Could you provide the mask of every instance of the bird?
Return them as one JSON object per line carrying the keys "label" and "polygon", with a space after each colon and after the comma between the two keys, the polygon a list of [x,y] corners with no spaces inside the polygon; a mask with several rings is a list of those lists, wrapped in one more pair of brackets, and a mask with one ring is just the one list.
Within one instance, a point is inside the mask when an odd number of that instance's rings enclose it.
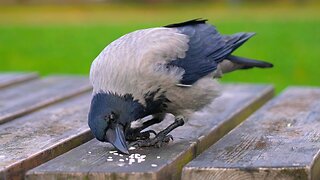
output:
{"label": "bird", "polygon": [[[93,89],[90,109],[88,115],[88,124],[95,138],[100,141],[111,143],[120,153],[129,154],[128,142],[140,147],[160,147],[174,139],[170,134],[171,131],[185,124],[193,113],[200,110],[209,104],[223,92],[218,80],[223,74],[232,72],[239,69],[262,68],[270,68],[274,65],[268,62],[236,56],[233,52],[256,33],[242,32],[229,35],[220,34],[214,25],[209,24],[207,20],[198,18],[178,23],[170,24],[165,26],[138,30],[126,34],[107,45],[91,64],[90,73],[90,79]],[[171,114],[175,117],[173,122],[168,127],[157,133],[153,130],[146,130],[147,128],[164,120],[166,114]],[[147,121],[145,117],[151,117]]]}

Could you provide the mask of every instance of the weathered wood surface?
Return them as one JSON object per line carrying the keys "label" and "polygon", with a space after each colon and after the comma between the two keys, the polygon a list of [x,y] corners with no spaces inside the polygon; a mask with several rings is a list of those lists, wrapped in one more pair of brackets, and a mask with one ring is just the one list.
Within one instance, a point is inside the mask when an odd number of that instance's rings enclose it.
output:
{"label": "weathered wood surface", "polygon": [[0,127],[0,179],[23,179],[25,171],[49,160],[91,139],[92,137],[87,124],[87,115],[89,107],[91,94],[90,93],[86,93],[53,105],[3,124]]}
{"label": "weathered wood surface", "polygon": [[1,73],[0,76],[0,88],[8,87],[8,86],[23,82],[35,79],[38,77],[37,73]]}
{"label": "weathered wood surface", "polygon": [[31,81],[13,86],[6,88],[0,90],[0,124],[8,121],[25,114],[45,106],[75,95],[88,91],[91,89],[88,79],[83,77],[69,76],[52,76],[45,78]]}
{"label": "weathered wood surface", "polygon": [[[239,85],[230,85],[225,87],[225,92],[222,97],[218,98],[211,106],[203,111],[198,113],[182,127],[178,128],[171,133],[175,139],[163,148],[139,148],[134,150],[130,150],[130,153],[138,153],[142,155],[146,155],[145,161],[139,163],[136,161],[130,165],[126,159],[127,155],[121,156],[109,153],[115,149],[108,143],[99,142],[94,139],[38,167],[31,170],[27,173],[27,179],[118,179],[179,179],[182,167],[199,153],[211,145],[238,124],[251,113],[273,96],[273,88],[269,86]],[[172,117],[167,117],[164,124],[154,126],[157,131],[161,130],[172,122]],[[110,156],[114,158],[112,162],[106,159]],[[124,160],[122,163],[120,159]]]}
{"label": "weathered wood surface", "polygon": [[257,180],[264,179],[268,180],[279,179],[306,179],[313,180],[320,179],[320,89],[312,88],[289,88],[279,96],[267,104],[253,115],[247,120],[228,134],[183,168],[182,180],[203,179],[232,180],[253,179]]}

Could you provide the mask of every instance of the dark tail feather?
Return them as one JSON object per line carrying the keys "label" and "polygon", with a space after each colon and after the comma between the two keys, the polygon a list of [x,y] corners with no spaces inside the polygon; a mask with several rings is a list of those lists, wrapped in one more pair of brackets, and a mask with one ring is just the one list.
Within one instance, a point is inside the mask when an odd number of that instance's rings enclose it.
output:
{"label": "dark tail feather", "polygon": [[225,59],[227,59],[234,63],[241,65],[244,65],[240,68],[242,69],[246,69],[255,67],[262,68],[269,68],[273,67],[273,64],[272,64],[268,62],[256,60],[240,57],[232,55],[230,55]]}
{"label": "dark tail feather", "polygon": [[253,32],[239,32],[241,33],[237,33],[229,36],[225,36],[225,37],[228,42],[228,44],[233,44],[233,50],[235,50],[247,41],[253,36],[256,34]]}

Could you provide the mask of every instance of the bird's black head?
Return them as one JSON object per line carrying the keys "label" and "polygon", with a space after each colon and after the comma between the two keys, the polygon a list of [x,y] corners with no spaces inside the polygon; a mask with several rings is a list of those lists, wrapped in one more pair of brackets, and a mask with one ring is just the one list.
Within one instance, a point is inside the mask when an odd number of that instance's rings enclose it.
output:
{"label": "bird's black head", "polygon": [[125,139],[125,131],[131,122],[143,117],[144,109],[142,105],[138,102],[133,99],[132,95],[127,94],[122,96],[114,93],[98,93],[93,96],[91,103],[90,111],[88,117],[88,124],[91,130],[94,135],[99,141],[108,142],[112,144],[120,151],[127,154],[129,153]]}

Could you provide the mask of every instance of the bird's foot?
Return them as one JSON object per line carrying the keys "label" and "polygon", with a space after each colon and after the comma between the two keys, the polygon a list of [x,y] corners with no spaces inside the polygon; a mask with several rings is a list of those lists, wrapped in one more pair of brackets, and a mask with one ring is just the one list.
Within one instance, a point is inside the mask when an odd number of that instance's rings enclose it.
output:
{"label": "bird's foot", "polygon": [[165,144],[166,144],[171,140],[169,139],[173,140],[173,139],[172,135],[168,135],[164,133],[161,132],[159,133],[152,139],[150,139],[138,140],[132,143],[131,146],[146,147],[154,146],[155,147],[161,147]]}
{"label": "bird's foot", "polygon": [[129,131],[126,135],[126,140],[131,142],[133,141],[146,140],[150,138],[151,134],[157,135],[156,134],[156,132],[152,130],[149,130],[142,132],[138,130],[134,129],[135,130],[129,130]]}
{"label": "bird's foot", "polygon": [[161,131],[152,139],[137,140],[131,144],[132,146],[145,147],[155,146],[156,147],[160,147],[166,144],[171,140],[169,139],[173,140],[173,136],[168,134],[174,129],[184,124],[184,119],[182,118],[176,118],[174,123],[173,123],[170,125],[165,129]]}

